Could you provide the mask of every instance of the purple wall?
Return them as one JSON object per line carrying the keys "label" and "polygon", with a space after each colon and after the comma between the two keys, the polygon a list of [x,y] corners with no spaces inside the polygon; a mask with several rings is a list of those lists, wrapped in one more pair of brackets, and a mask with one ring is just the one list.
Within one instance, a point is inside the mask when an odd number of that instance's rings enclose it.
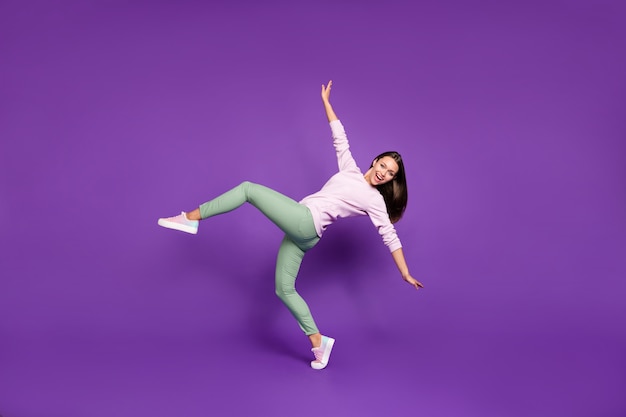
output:
{"label": "purple wall", "polygon": [[[626,415],[626,123],[626,8],[621,1],[450,1],[405,2],[9,1],[0,4],[0,410],[2,417],[45,417],[266,415],[393,416],[580,416],[617,417]],[[366,217],[335,223],[305,259],[298,283],[322,330],[338,339],[331,363],[323,373],[310,370],[308,342],[273,292],[273,266],[281,233],[250,206],[203,223],[197,237],[158,228],[156,219],[188,210],[244,180],[260,182],[297,199],[317,190],[337,167],[319,95],[320,85],[333,78],[333,103],[348,132],[354,155],[362,168],[379,152],[397,148],[407,163],[410,200],[406,216],[397,226],[413,275],[426,285],[418,294],[402,282],[387,251]]]}

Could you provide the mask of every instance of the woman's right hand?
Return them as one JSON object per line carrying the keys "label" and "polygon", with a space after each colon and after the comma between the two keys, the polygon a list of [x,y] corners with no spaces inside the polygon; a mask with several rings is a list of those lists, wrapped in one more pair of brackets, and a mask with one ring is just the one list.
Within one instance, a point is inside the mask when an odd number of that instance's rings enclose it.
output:
{"label": "woman's right hand", "polygon": [[332,80],[330,80],[326,87],[323,83],[322,85],[321,94],[322,99],[325,103],[329,101],[332,84]]}

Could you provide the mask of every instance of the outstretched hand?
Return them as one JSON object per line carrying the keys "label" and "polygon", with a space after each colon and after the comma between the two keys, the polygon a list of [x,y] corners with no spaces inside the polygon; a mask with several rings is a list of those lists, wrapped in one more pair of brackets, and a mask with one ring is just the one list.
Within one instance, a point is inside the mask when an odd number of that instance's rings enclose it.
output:
{"label": "outstretched hand", "polygon": [[411,285],[417,290],[418,290],[421,288],[423,288],[423,284],[420,282],[414,279],[412,276],[408,275],[402,278]]}
{"label": "outstretched hand", "polygon": [[332,85],[332,80],[330,80],[326,86],[323,84],[322,83],[321,94],[322,99],[324,102],[328,102],[330,97],[330,93]]}

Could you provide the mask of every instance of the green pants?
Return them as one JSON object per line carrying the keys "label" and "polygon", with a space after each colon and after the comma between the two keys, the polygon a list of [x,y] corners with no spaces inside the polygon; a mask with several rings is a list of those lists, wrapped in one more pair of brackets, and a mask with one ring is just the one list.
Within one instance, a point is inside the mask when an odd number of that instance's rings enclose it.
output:
{"label": "green pants", "polygon": [[248,202],[258,209],[285,233],[278,253],[275,277],[276,293],[295,317],[303,331],[308,335],[314,334],[319,332],[307,304],[297,292],[295,288],[295,281],[305,252],[310,249],[319,241],[310,211],[307,207],[269,188],[249,182],[243,183],[214,199],[199,206],[202,219],[231,211]]}

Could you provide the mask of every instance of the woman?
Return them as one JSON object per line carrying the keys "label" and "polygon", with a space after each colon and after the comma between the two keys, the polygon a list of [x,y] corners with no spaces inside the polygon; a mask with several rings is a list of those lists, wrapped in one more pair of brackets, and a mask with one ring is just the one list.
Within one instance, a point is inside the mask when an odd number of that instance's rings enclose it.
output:
{"label": "woman", "polygon": [[404,168],[401,156],[396,152],[386,152],[376,157],[371,166],[364,174],[360,171],[351,155],[346,134],[330,103],[331,80],[327,86],[322,85],[321,96],[331,129],[338,160],[339,172],[329,179],[322,189],[298,202],[261,185],[245,182],[216,198],[201,205],[196,210],[173,217],[159,219],[158,224],[164,227],[195,234],[201,220],[233,210],[247,202],[256,207],[285,233],[277,258],[276,273],[276,293],[292,313],[310,340],[315,358],[310,364],[313,369],[324,369],[327,365],[335,340],[320,333],[306,303],[295,290],[295,282],[304,254],[316,244],[327,227],[339,218],[368,215],[390,251],[403,279],[417,289],[424,286],[411,276],[402,251],[402,246],[393,226],[402,216],[407,204],[407,192]]}

